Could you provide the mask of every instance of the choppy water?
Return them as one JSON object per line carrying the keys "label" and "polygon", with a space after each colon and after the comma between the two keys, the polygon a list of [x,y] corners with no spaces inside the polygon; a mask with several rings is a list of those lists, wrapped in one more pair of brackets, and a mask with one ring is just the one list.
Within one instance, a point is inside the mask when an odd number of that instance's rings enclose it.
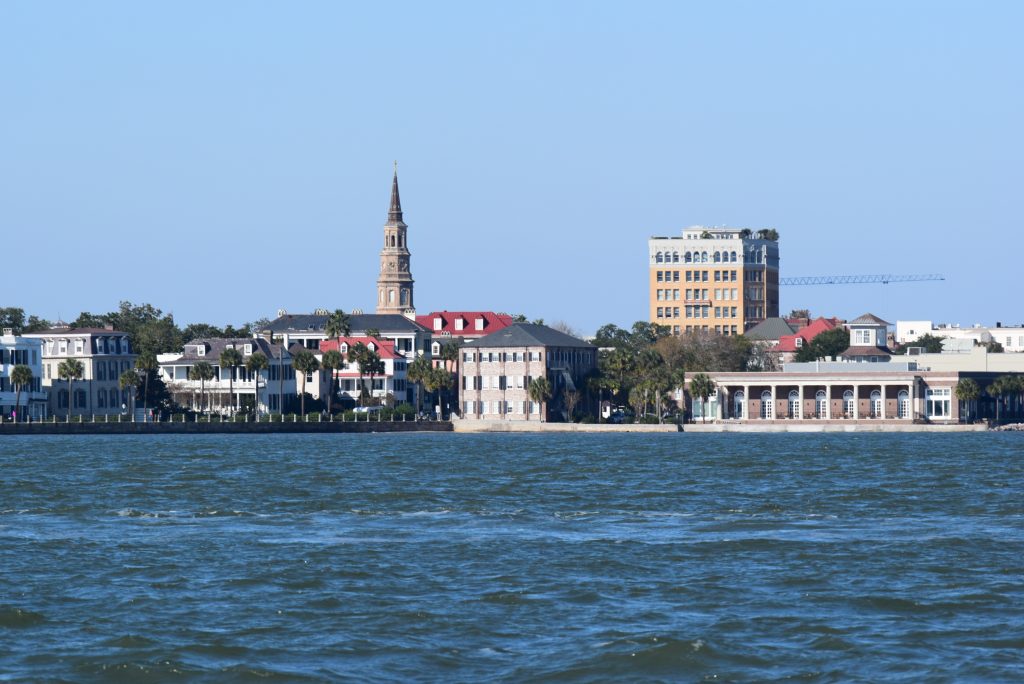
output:
{"label": "choppy water", "polygon": [[389,435],[1,438],[0,448],[0,679],[88,681],[750,681],[1024,681],[1024,435],[469,435]]}

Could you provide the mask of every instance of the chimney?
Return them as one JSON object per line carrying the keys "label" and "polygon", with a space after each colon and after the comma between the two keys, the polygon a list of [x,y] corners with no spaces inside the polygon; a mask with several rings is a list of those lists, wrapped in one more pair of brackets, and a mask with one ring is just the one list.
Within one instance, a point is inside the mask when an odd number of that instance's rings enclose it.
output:
{"label": "chimney", "polygon": [[13,336],[13,328],[8,327],[4,327],[2,331],[4,336]]}
{"label": "chimney", "polygon": [[998,321],[996,323],[996,328],[1000,328],[1002,327],[1002,323]]}

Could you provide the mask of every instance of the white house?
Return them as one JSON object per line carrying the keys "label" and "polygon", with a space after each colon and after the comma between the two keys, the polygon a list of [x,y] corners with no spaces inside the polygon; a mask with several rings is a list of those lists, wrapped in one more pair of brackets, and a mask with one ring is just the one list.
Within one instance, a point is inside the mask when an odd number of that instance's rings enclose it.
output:
{"label": "white house", "polygon": [[[204,409],[227,413],[236,405],[240,407],[257,405],[259,412],[278,412],[291,410],[296,398],[296,380],[291,355],[283,346],[272,344],[260,338],[212,338],[193,340],[186,344],[182,354],[158,354],[159,373],[176,403],[197,410]],[[190,370],[201,360],[213,366],[214,378],[203,382],[189,378]],[[243,365],[236,368],[221,367],[220,355],[229,348],[234,348],[242,354]],[[245,364],[254,353],[261,353],[267,358],[268,368],[257,375],[248,371]],[[201,394],[204,390],[206,397],[204,406]]]}
{"label": "white house", "polygon": [[371,378],[363,371],[362,383],[372,397],[383,401],[390,395],[398,402],[415,403],[414,389],[408,381],[406,373],[408,362],[405,356],[395,351],[395,344],[393,340],[383,340],[372,337],[351,337],[320,341],[321,359],[324,352],[338,350],[344,360],[344,367],[333,372],[337,383],[337,392],[342,403],[350,406],[357,402],[360,396],[360,367],[358,362],[348,362],[348,352],[359,343],[378,354],[383,364],[383,372]]}
{"label": "white house", "polygon": [[[0,411],[5,419],[16,412],[19,421],[29,418],[37,420],[47,417],[48,394],[42,389],[42,377],[43,373],[42,356],[43,341],[37,339],[15,336],[12,329],[5,328],[0,339]],[[32,380],[30,384],[20,389],[12,384],[11,374],[14,368],[19,365],[27,366],[32,371]]]}

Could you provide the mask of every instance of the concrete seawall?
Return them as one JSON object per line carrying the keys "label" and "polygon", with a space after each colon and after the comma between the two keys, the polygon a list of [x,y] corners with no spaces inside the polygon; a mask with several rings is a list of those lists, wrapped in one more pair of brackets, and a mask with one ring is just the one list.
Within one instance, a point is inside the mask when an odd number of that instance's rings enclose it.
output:
{"label": "concrete seawall", "polygon": [[989,428],[984,424],[919,424],[903,422],[884,423],[880,422],[803,422],[796,421],[787,423],[769,423],[765,422],[749,423],[729,423],[685,424],[684,432],[701,433],[850,433],[856,432],[873,433],[897,432],[908,433],[947,433],[986,432]]}
{"label": "concrete seawall", "polygon": [[466,433],[484,433],[488,432],[517,433],[537,432],[554,433],[579,432],[614,434],[629,433],[678,432],[678,428],[674,423],[664,424],[618,424],[552,423],[536,421],[467,420],[454,420],[453,427],[455,432]]}
{"label": "concrete seawall", "polygon": [[452,432],[452,424],[448,422],[425,421],[411,422],[370,421],[366,422],[330,422],[236,423],[232,422],[218,423],[165,422],[159,423],[90,423],[28,423],[0,425],[0,439],[7,435],[161,434],[254,434],[343,433]]}

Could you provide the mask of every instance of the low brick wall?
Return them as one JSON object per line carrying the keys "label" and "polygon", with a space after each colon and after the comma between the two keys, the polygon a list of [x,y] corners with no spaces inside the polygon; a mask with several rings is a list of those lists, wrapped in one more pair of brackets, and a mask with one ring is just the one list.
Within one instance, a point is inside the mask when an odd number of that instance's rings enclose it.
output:
{"label": "low brick wall", "polygon": [[920,424],[903,421],[882,421],[878,420],[862,421],[847,420],[837,421],[817,420],[813,421],[764,421],[686,424],[683,428],[685,432],[704,433],[765,433],[770,432],[813,433],[836,432],[923,432],[942,433],[981,432],[989,430],[985,424]]}
{"label": "low brick wall", "polygon": [[332,422],[236,423],[232,422],[218,423],[167,422],[155,423],[26,423],[15,424],[11,423],[0,424],[0,440],[5,435],[76,435],[99,434],[218,434],[335,433],[433,432],[452,432],[452,423],[435,421],[403,422],[377,421],[361,422]]}

